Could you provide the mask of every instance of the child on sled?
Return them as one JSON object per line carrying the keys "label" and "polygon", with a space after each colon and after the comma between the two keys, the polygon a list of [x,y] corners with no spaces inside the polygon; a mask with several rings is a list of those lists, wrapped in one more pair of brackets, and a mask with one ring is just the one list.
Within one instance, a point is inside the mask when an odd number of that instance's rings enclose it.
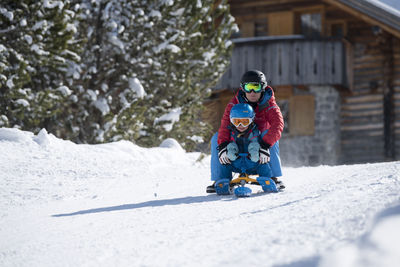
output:
{"label": "child on sled", "polygon": [[[213,184],[207,187],[207,192],[211,194],[215,192],[215,181],[222,179],[232,179],[232,172],[238,173],[255,174],[264,177],[272,178],[276,184],[278,190],[284,189],[283,183],[272,176],[270,161],[270,149],[278,149],[273,146],[271,148],[262,141],[262,137],[269,131],[265,129],[259,129],[254,122],[255,112],[249,104],[241,103],[233,106],[230,112],[230,120],[231,124],[228,126],[230,131],[230,140],[218,146],[212,143],[216,141],[216,135],[213,137],[211,146],[218,150],[212,152],[211,167],[211,178],[214,182]],[[273,153],[279,155],[279,150]]]}

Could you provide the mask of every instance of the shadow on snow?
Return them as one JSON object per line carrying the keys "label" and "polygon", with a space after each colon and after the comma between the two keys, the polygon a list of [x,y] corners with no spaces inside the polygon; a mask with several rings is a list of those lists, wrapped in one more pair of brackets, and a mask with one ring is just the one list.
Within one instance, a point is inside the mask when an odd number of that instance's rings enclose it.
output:
{"label": "shadow on snow", "polygon": [[56,214],[52,215],[52,217],[62,217],[80,215],[97,213],[106,212],[126,210],[132,210],[141,208],[152,207],[158,207],[175,205],[188,204],[217,201],[225,200],[227,201],[235,199],[231,196],[223,197],[215,195],[209,195],[205,196],[187,197],[180,198],[160,200],[155,200],[138,203],[132,204],[126,204],[114,206],[104,207],[92,209],[82,210],[70,213]]}

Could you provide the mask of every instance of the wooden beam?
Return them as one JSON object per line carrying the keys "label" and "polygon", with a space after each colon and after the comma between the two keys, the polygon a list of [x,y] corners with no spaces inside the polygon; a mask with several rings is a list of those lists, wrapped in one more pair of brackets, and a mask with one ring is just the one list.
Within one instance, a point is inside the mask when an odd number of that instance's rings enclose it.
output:
{"label": "wooden beam", "polygon": [[263,13],[268,13],[282,11],[290,11],[294,8],[306,7],[311,5],[315,5],[315,0],[295,0],[281,1],[283,0],[276,1],[272,0],[264,1],[256,1],[229,1],[231,14],[235,17],[247,15],[253,15]]}
{"label": "wooden beam", "polygon": [[228,2],[231,7],[242,7],[240,8],[249,7],[256,7],[265,6],[282,5],[287,4],[291,5],[306,2],[312,2],[314,1],[306,0],[273,0],[263,1],[259,1],[251,0],[253,1],[245,0],[229,0]]}

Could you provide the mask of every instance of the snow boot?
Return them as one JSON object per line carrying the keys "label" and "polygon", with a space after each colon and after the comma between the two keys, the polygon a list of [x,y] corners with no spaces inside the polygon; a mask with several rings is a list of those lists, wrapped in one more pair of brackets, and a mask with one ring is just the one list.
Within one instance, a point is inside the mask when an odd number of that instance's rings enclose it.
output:
{"label": "snow boot", "polygon": [[278,180],[278,178],[276,177],[271,177],[271,178],[275,183],[278,190],[280,191],[285,189],[285,186],[282,181]]}
{"label": "snow boot", "polygon": [[274,193],[279,192],[279,190],[277,186],[272,178],[264,177],[259,176],[258,178],[257,176],[257,181],[261,186],[264,192],[270,193]]}
{"label": "snow boot", "polygon": [[232,194],[232,189],[230,185],[230,179],[220,179],[215,182],[215,189],[217,194],[220,195],[228,195]]}
{"label": "snow boot", "polygon": [[214,184],[212,184],[208,186],[207,185],[206,192],[207,193],[216,193],[215,186],[215,182],[212,183]]}

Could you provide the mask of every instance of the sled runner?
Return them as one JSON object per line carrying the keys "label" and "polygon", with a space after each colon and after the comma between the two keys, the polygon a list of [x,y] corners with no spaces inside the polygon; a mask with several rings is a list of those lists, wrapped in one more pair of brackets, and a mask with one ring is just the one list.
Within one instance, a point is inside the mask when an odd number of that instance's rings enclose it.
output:
{"label": "sled runner", "polygon": [[254,163],[250,163],[249,154],[250,153],[238,153],[239,158],[232,164],[236,164],[233,168],[233,172],[240,175],[233,179],[227,178],[223,178],[215,181],[213,185],[208,186],[206,192],[209,193],[216,193],[219,195],[229,195],[233,194],[238,197],[247,197],[252,194],[252,190],[248,185],[254,185],[261,186],[262,190],[267,193],[273,193],[281,191],[284,189],[284,186],[276,182],[270,175],[272,174],[269,164],[262,164],[265,168],[261,176],[255,173]]}
{"label": "sled runner", "polygon": [[254,178],[245,173],[241,173],[238,177],[231,180],[227,179],[221,179],[216,181],[215,186],[215,190],[218,195],[228,195],[233,194],[238,197],[246,197],[250,196],[252,192],[251,188],[245,186],[248,184],[261,186],[264,192],[271,193],[279,191],[275,183],[271,178],[265,177],[256,177]]}

